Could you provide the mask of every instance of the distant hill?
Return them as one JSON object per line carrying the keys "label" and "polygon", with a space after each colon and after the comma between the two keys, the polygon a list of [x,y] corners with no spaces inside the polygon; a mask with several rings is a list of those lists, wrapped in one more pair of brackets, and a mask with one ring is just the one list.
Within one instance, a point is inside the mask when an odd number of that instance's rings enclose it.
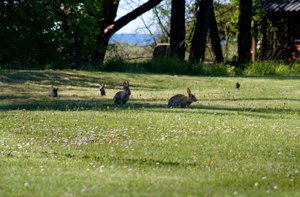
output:
{"label": "distant hill", "polygon": [[125,43],[137,45],[149,45],[154,42],[153,38],[150,35],[146,34],[128,34],[122,33],[124,34],[114,34],[111,38],[109,42],[110,43]]}

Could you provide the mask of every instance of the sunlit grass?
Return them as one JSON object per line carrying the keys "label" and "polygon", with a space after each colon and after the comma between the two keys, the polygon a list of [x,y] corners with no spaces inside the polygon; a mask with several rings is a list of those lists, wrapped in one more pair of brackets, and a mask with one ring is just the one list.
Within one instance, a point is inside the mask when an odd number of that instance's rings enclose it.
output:
{"label": "sunlit grass", "polygon": [[[64,71],[1,71],[0,80],[0,196],[222,196],[300,196],[300,123],[300,82],[298,78],[248,78],[192,77],[183,76]],[[167,100],[176,93],[185,94],[188,86],[200,101],[191,105],[189,109],[167,109]],[[132,88],[132,99],[124,106],[114,106],[112,98],[125,80],[129,80]],[[49,98],[47,91],[52,83],[59,88],[59,98]],[[106,97],[98,96],[98,83],[107,83]],[[242,87],[238,90],[233,86],[238,81]]]}

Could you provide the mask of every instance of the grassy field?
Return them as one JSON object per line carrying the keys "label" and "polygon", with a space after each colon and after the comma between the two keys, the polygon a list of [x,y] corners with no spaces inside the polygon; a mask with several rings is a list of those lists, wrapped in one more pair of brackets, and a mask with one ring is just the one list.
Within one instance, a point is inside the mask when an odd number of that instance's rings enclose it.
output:
{"label": "grassy field", "polygon": [[[263,78],[197,77],[162,75],[64,71],[2,71],[0,76],[0,196],[290,196],[300,196],[300,78]],[[188,86],[199,100],[187,109],[168,109],[167,104],[168,98],[177,93],[185,94]],[[132,98],[126,106],[114,106],[112,99],[115,93],[120,90],[123,80],[129,80],[132,86]],[[52,83],[59,88],[59,98],[48,97],[48,89]],[[98,83],[107,83],[106,97],[98,96]],[[241,85],[240,90],[233,88],[237,80]]]}

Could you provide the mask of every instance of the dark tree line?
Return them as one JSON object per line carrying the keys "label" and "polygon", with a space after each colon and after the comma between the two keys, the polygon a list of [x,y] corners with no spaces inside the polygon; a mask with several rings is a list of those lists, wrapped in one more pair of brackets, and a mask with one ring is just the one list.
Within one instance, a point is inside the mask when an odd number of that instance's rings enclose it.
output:
{"label": "dark tree line", "polygon": [[55,68],[68,65],[72,68],[78,68],[78,66],[89,64],[98,69],[103,62],[109,40],[114,33],[139,16],[159,4],[163,0],[150,0],[119,19],[115,21],[119,2],[119,0],[89,0],[83,1],[79,0],[67,1],[32,0],[14,1],[1,1],[0,6],[1,15],[0,22],[0,65],[9,64],[16,68],[29,68],[32,66],[47,65],[51,65]]}
{"label": "dark tree line", "polygon": [[242,64],[245,64],[250,62],[251,58],[251,50],[250,52],[251,46],[251,28],[252,8],[252,0],[240,0],[239,11],[239,24],[238,29],[239,27],[238,42],[238,62]]}
{"label": "dark tree line", "polygon": [[[162,0],[149,0],[124,16],[116,20],[117,11],[119,4],[119,0],[88,0],[84,1],[78,0],[63,0],[59,1],[39,0],[31,0],[15,1],[9,0],[0,2],[1,19],[0,17],[0,65],[9,64],[16,68],[24,68],[32,66],[49,65],[54,68],[67,67],[74,68],[78,68],[84,65],[91,65],[95,68],[99,68],[103,62],[110,37],[121,28],[142,14],[158,5]],[[191,38],[189,52],[189,61],[193,63],[205,60],[205,53],[207,36],[209,34],[213,51],[217,62],[221,62],[224,60],[220,43],[220,38],[215,15],[213,0],[195,0],[196,7],[195,14],[195,22]],[[186,41],[185,0],[172,0],[171,5],[170,39],[171,55],[182,60],[185,60],[186,46]],[[250,61],[251,27],[251,14],[252,0],[240,0],[239,33],[238,37],[239,57],[239,63],[246,63]]]}

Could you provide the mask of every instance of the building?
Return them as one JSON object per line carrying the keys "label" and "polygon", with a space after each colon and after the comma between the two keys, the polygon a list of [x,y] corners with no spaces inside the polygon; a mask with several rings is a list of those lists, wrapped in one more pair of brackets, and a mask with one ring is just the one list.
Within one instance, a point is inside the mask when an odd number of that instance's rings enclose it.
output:
{"label": "building", "polygon": [[[265,59],[276,60],[293,60],[300,59],[300,0],[262,0],[260,4],[256,5],[255,8],[256,15],[264,16],[259,24],[255,23],[256,24],[254,30],[256,37],[253,41],[253,45],[252,49],[253,53],[253,60],[258,59],[267,60]],[[259,48],[261,52],[257,52],[257,56],[255,58],[255,49]]]}

